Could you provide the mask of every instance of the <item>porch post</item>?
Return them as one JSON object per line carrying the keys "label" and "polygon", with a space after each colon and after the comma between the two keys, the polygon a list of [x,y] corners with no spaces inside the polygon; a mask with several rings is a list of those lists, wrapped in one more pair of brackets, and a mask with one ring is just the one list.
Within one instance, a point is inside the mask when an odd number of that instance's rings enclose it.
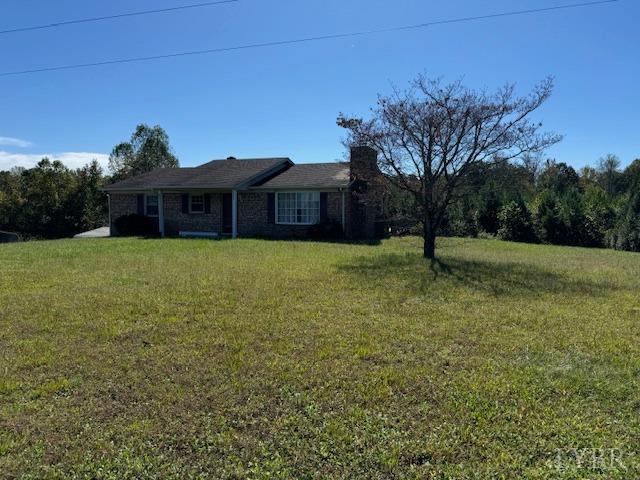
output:
{"label": "porch post", "polygon": [[165,236],[164,213],[164,206],[163,195],[162,191],[158,191],[157,195],[158,197],[158,212],[159,232],[161,237]]}
{"label": "porch post", "polygon": [[341,222],[344,234],[345,233],[346,235],[346,228],[345,207],[345,192],[346,191],[342,190],[341,195]]}
{"label": "porch post", "polygon": [[237,238],[238,231],[237,226],[238,215],[237,196],[237,191],[233,189],[232,194],[232,238]]}
{"label": "porch post", "polygon": [[107,193],[108,203],[108,218],[109,232],[109,236],[115,236],[113,231],[112,233],[112,226],[111,207],[111,194]]}

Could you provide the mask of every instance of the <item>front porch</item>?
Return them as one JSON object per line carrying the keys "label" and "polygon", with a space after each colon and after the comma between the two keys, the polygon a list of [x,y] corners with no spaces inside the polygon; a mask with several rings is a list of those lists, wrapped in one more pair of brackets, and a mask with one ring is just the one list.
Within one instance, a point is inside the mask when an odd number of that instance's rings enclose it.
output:
{"label": "front porch", "polygon": [[144,192],[114,193],[109,195],[110,224],[120,217],[132,214],[136,214],[152,218],[157,221],[157,231],[161,237],[168,236],[184,236],[189,233],[207,234],[211,236],[236,238],[238,234],[238,196],[237,191],[195,191],[185,192],[158,189]]}
{"label": "front porch", "polygon": [[212,236],[238,238],[238,194],[237,190],[217,192],[206,191],[180,192],[167,192],[160,190],[156,192],[158,200],[158,228],[161,237],[168,236],[185,236],[190,233],[208,234]]}

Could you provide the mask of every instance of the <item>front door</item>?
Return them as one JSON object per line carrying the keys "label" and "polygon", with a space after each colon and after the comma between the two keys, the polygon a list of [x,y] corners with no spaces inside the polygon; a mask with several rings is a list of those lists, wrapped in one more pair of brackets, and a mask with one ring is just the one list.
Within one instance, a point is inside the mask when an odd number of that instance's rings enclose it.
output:
{"label": "front door", "polygon": [[223,193],[223,210],[222,233],[228,235],[232,234],[232,193]]}

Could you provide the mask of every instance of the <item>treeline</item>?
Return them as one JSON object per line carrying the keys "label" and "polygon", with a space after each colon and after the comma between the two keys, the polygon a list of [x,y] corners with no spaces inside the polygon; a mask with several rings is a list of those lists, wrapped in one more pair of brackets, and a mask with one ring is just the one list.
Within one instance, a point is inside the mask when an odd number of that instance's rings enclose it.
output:
{"label": "treeline", "polygon": [[39,238],[46,239],[67,237],[108,224],[108,196],[100,190],[104,185],[152,170],[158,167],[179,167],[178,159],[173,155],[166,132],[159,126],[151,127],[145,124],[139,124],[128,142],[123,142],[115,146],[109,158],[110,176],[106,176],[96,160],[81,169],[71,170],[58,161],[51,161],[45,157],[32,169],[15,168],[10,171],[0,171],[0,230],[17,233],[22,239]]}
{"label": "treeline", "polygon": [[96,160],[83,168],[72,170],[59,161],[54,161],[44,158],[33,169],[15,168],[10,171],[0,171],[0,230],[18,233],[23,238],[58,238],[71,236],[77,233],[106,225],[108,213],[108,204],[106,195],[100,190],[105,181],[102,169]]}
{"label": "treeline", "polygon": [[[451,236],[492,236],[511,241],[592,247],[609,247],[623,250],[640,251],[640,158],[621,171],[619,159],[611,154],[601,160],[597,168],[587,167],[577,171],[567,164],[549,160],[543,163],[531,158],[517,165],[506,162],[498,162],[476,166],[466,174],[459,198],[454,199],[447,211],[445,221],[439,234]],[[413,208],[411,198],[397,191],[392,197],[391,213],[396,216],[409,215]]]}
{"label": "treeline", "polygon": [[[597,168],[586,167],[578,171],[566,164],[548,160],[544,163],[530,157],[517,164],[501,161],[475,165],[464,176],[460,187],[446,212],[439,234],[451,236],[488,236],[513,241],[592,247],[609,247],[623,250],[640,251],[640,158],[621,170],[619,161],[613,154],[601,159]],[[178,167],[178,161],[172,153],[166,133],[159,127],[139,125],[129,141],[115,146],[110,157],[110,176],[106,176],[96,161],[80,169],[70,170],[60,162],[43,159],[33,169],[15,168],[10,171],[0,171],[0,231],[16,232],[24,238],[57,238],[66,237],[107,224],[108,210],[107,197],[101,189],[105,184],[160,167]],[[421,213],[414,198],[404,190],[392,191],[386,202],[388,216],[395,219],[421,219]],[[419,224],[414,233],[422,234]]]}

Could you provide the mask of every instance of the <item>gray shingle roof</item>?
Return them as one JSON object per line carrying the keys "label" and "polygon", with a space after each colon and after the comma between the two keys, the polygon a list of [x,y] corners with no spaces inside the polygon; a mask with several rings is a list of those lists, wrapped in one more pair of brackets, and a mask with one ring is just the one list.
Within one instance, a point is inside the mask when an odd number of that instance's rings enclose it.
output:
{"label": "gray shingle roof", "polygon": [[253,188],[256,189],[276,189],[299,188],[338,188],[347,187],[350,182],[350,168],[348,162],[336,162],[332,163],[301,164],[293,165],[282,173]]}
{"label": "gray shingle roof", "polygon": [[164,188],[169,189],[230,189],[238,187],[253,180],[257,180],[263,175],[293,162],[287,158],[266,158],[262,159],[235,159],[215,160],[195,168],[161,168],[106,186],[105,191],[132,190],[143,190]]}

